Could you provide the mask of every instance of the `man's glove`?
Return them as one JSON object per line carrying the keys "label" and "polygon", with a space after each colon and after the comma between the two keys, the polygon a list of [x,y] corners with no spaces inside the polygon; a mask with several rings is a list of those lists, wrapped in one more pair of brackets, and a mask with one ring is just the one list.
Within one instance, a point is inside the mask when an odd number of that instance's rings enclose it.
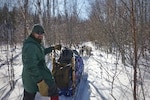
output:
{"label": "man's glove", "polygon": [[39,93],[43,96],[48,96],[48,92],[49,88],[47,84],[46,84],[44,80],[43,80],[38,83],[37,84],[39,89]]}
{"label": "man's glove", "polygon": [[61,50],[61,45],[56,45],[55,44],[54,49],[59,50]]}

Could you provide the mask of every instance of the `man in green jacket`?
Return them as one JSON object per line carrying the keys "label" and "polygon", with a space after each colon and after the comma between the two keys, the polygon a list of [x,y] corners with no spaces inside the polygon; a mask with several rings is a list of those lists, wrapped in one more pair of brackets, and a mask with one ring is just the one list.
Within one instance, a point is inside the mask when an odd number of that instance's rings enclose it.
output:
{"label": "man in green jacket", "polygon": [[56,85],[53,77],[50,70],[47,67],[45,61],[45,55],[51,52],[55,49],[59,50],[61,49],[61,45],[52,46],[48,48],[44,48],[41,44],[43,38],[44,32],[44,30],[42,26],[38,24],[35,24],[33,27],[32,31],[28,38],[24,40],[23,44],[22,53],[22,59],[23,65],[22,78],[24,89],[24,95],[23,100],[34,100],[36,93],[37,92],[38,92],[43,96],[48,96],[56,98],[55,100],[58,100],[58,93],[57,87]]}

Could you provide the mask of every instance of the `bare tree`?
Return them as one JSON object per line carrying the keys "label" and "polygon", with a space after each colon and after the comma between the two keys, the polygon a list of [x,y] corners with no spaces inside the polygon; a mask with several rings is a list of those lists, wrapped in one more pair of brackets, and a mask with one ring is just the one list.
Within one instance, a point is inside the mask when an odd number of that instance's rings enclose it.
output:
{"label": "bare tree", "polygon": [[[24,0],[24,1],[21,2],[20,0],[18,0],[19,5],[21,9],[21,13],[24,20],[24,37],[26,38],[28,35],[28,30],[27,25],[28,27],[27,22],[28,18],[27,20],[28,8],[28,0]],[[24,5],[22,7],[22,2],[23,2]]]}
{"label": "bare tree", "polygon": [[134,87],[133,94],[134,100],[137,100],[137,84],[136,86],[137,80],[137,62],[138,64],[137,55],[137,51],[138,53],[137,48],[137,37],[136,28],[135,17],[134,4],[133,0],[131,0],[131,31],[133,35],[133,40],[134,54],[134,62],[133,66],[134,70]]}

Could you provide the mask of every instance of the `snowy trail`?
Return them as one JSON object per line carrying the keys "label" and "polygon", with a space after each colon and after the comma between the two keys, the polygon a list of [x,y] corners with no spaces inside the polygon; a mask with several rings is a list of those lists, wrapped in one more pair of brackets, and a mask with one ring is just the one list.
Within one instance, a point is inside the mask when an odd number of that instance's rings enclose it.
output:
{"label": "snowy trail", "polygon": [[[124,66],[121,62],[121,58],[116,58],[116,54],[107,54],[103,51],[94,49],[93,47],[92,55],[89,57],[84,56],[82,57],[84,61],[84,73],[82,79],[79,84],[79,87],[74,98],[61,96],[59,97],[60,99],[58,100],[114,100],[114,98],[117,100],[133,100],[131,83],[132,81],[132,66]],[[4,66],[0,68],[0,79],[1,77],[0,86],[0,100],[22,100],[23,94],[23,87],[21,78],[22,68],[23,68],[21,60],[21,56],[20,55],[15,59],[13,60],[13,64],[15,76],[15,80],[16,82],[15,87],[13,91],[9,92],[10,88],[8,73],[8,64],[2,65]],[[144,77],[144,82],[145,100],[150,100],[150,91],[149,93],[150,82],[149,69],[143,69],[146,67],[140,66],[143,71],[142,70]],[[41,97],[39,93],[37,93],[35,100],[50,100],[50,98],[48,97]],[[17,50],[14,54],[14,55],[20,53],[21,49],[17,49]],[[140,95],[139,96],[139,100],[143,100],[142,97],[144,96]],[[49,68],[51,69],[51,64],[48,64]],[[4,61],[6,59],[1,59]],[[148,63],[144,63],[144,64],[148,64],[149,62]],[[5,55],[3,55],[4,57],[5,58]],[[140,86],[139,82],[138,85]],[[6,54],[5,51],[4,54]],[[1,63],[3,63],[2,60]]]}
{"label": "snowy trail", "polygon": [[89,87],[87,79],[88,76],[85,74],[83,74],[82,80],[80,82],[78,90],[76,95],[75,100],[90,100],[89,97],[89,93],[90,95],[89,91]]}

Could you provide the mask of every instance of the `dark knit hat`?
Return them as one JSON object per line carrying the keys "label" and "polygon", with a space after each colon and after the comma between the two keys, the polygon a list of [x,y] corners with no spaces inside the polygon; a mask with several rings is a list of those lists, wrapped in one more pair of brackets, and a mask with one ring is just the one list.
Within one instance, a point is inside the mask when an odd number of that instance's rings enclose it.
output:
{"label": "dark knit hat", "polygon": [[45,32],[44,33],[44,28],[40,25],[39,24],[35,24],[32,29],[32,33],[34,33],[34,32],[38,34],[44,34]]}

